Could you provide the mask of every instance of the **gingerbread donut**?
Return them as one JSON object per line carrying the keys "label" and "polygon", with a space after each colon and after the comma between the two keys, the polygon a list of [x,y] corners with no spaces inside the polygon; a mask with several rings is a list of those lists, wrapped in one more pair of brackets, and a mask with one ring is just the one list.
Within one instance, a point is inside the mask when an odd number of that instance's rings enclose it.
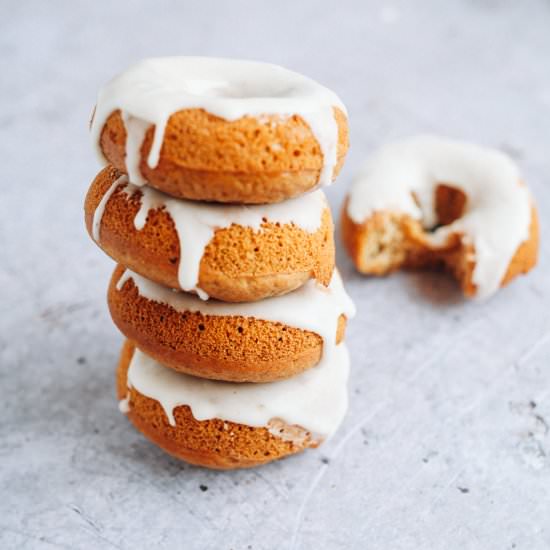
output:
{"label": "gingerbread donut", "polygon": [[517,166],[501,152],[466,143],[430,136],[419,136],[385,146],[368,161],[356,179],[345,202],[342,217],[343,241],[358,270],[367,274],[382,275],[400,268],[441,267],[451,272],[459,280],[465,296],[485,298],[520,274],[528,272],[536,264],[538,252],[538,218],[530,193],[522,181]]}
{"label": "gingerbread donut", "polygon": [[158,283],[177,289],[196,292],[203,298],[211,297],[230,302],[253,301],[289,292],[312,278],[325,285],[329,284],[334,266],[334,243],[331,213],[323,193],[319,190],[280,204],[245,206],[204,203],[172,198],[147,186],[139,188],[131,184],[114,167],[107,167],[99,173],[89,189],[85,203],[85,216],[88,232],[101,248],[116,261]]}
{"label": "gingerbread donut", "polygon": [[117,375],[117,391],[121,410],[145,436],[171,455],[196,465],[220,469],[242,468],[256,466],[317,446],[334,432],[344,417],[347,407],[347,381],[349,369],[349,360],[345,344],[336,346],[332,359],[320,368],[313,369],[287,380],[265,384],[234,384],[197,378],[176,372],[158,363],[126,341],[122,350]]}
{"label": "gingerbread donut", "polygon": [[330,358],[336,344],[343,340],[346,320],[354,314],[354,306],[345,292],[340,278],[336,270],[328,289],[311,281],[291,293],[257,302],[233,304],[213,300],[203,301],[191,294],[173,291],[119,266],[114,272],[108,292],[108,303],[113,320],[124,335],[135,342],[139,348],[163,364],[178,371],[205,378],[237,382],[267,382],[291,377]]}
{"label": "gingerbread donut", "polygon": [[149,184],[173,196],[193,200],[248,203],[274,203],[297,196],[318,186],[330,184],[341,168],[348,146],[347,117],[345,107],[334,93],[309,78],[274,65],[249,61],[194,57],[168,57],[144,60],[116,77],[100,91],[91,125],[92,135],[101,155],[118,169],[128,173],[131,182],[136,185]]}

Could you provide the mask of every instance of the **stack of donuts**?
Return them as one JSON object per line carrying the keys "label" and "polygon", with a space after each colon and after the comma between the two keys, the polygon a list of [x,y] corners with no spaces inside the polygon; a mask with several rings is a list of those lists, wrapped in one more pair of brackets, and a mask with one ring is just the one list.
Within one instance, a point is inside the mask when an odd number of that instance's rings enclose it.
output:
{"label": "stack of donuts", "polygon": [[335,431],[347,409],[348,354],[343,340],[346,322],[355,311],[334,265],[333,221],[322,187],[332,182],[342,166],[349,142],[345,107],[334,93],[308,78],[274,65],[253,62],[204,58],[176,57],[145,60],[115,78],[100,91],[91,126],[93,140],[106,164],[92,183],[85,201],[86,228],[95,242],[118,263],[107,291],[111,317],[126,338],[117,370],[117,390],[120,409],[146,437],[174,456],[195,464],[216,468],[235,468],[259,465],[318,445]]}

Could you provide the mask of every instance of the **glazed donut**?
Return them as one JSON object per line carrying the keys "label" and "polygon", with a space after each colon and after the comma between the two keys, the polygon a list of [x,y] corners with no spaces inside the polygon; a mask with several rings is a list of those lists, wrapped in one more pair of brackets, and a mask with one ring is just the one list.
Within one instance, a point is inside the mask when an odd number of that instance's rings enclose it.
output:
{"label": "glazed donut", "polygon": [[330,357],[336,344],[343,340],[346,320],[354,314],[354,309],[336,270],[328,289],[310,281],[292,293],[258,302],[230,304],[213,300],[203,301],[193,295],[168,289],[119,266],[114,272],[108,292],[108,302],[112,318],[122,333],[137,344],[139,348],[163,364],[178,371],[205,378],[237,382],[267,382],[291,377]]}
{"label": "glazed donut", "polygon": [[521,180],[518,168],[508,157],[498,151],[466,143],[430,136],[418,136],[385,146],[370,158],[356,179],[344,204],[342,219],[343,241],[358,270],[367,274],[382,275],[400,268],[445,268],[457,278],[466,296],[487,297],[518,275],[529,271],[536,264],[538,252],[538,222],[536,210],[528,190]]}
{"label": "glazed donut", "polygon": [[280,204],[245,206],[204,203],[172,198],[147,186],[139,188],[131,184],[114,167],[107,167],[99,173],[89,189],[85,203],[85,216],[88,232],[100,247],[116,261],[158,283],[177,289],[196,292],[203,298],[211,297],[230,302],[253,301],[292,291],[312,277],[325,286],[329,283],[334,267],[334,243],[331,213],[323,193],[319,190]]}
{"label": "glazed donut", "polygon": [[348,146],[347,117],[345,107],[334,93],[312,80],[278,66],[258,62],[196,57],[168,57],[144,60],[115,78],[100,91],[91,125],[92,137],[102,157],[121,171],[127,172],[132,183],[138,185],[149,184],[173,196],[193,200],[247,203],[272,203],[295,197],[318,186],[330,184],[341,168]]}
{"label": "glazed donut", "polygon": [[347,410],[347,380],[349,369],[349,360],[345,344],[337,345],[332,360],[319,369],[313,369],[288,380],[266,384],[235,384],[201,379],[176,372],[158,363],[126,341],[122,350],[117,373],[117,391],[121,410],[145,436],[171,455],[196,465],[220,469],[242,468],[256,466],[317,446],[337,429]]}

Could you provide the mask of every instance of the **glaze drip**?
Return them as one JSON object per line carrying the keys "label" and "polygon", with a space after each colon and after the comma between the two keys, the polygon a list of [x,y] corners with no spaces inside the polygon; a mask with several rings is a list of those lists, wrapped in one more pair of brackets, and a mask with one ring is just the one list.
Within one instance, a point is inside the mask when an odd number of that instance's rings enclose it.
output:
{"label": "glaze drip", "polygon": [[101,199],[94,213],[92,224],[92,238],[98,243],[100,239],[100,231],[101,223],[106,206],[113,193],[120,185],[124,186],[128,184],[128,176],[122,175],[113,182]]}

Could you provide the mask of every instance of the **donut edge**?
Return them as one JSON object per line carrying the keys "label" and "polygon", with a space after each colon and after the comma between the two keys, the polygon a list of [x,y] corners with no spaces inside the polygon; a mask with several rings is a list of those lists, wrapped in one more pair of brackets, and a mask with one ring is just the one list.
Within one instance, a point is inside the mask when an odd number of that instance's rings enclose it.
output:
{"label": "donut edge", "polygon": [[[473,281],[473,274],[475,266],[475,249],[473,245],[462,245],[459,238],[451,239],[442,251],[435,251],[421,245],[423,230],[419,222],[409,216],[386,210],[377,211],[359,225],[349,217],[348,210],[349,195],[344,200],[341,216],[342,241],[349,256],[358,271],[364,275],[384,276],[401,269],[421,270],[426,269],[443,270],[449,272],[458,282],[464,295],[469,298],[475,298],[478,289]],[[539,225],[537,209],[532,200],[529,237],[518,246],[499,285],[501,289],[520,275],[527,273],[537,265],[539,242]],[[364,260],[364,255],[367,239],[373,231],[381,230],[388,221],[394,225],[401,236],[396,259],[381,266],[368,266]]]}
{"label": "donut edge", "polygon": [[[298,288],[310,279],[314,279],[325,286],[329,284],[335,264],[334,226],[328,205],[323,211],[319,229],[311,234],[291,224],[280,226],[269,222],[259,231],[243,227],[254,239],[261,241],[263,232],[265,238],[283,231],[288,232],[288,239],[301,237],[312,253],[303,255],[303,269],[274,271],[264,274],[250,275],[245,271],[238,275],[226,273],[215,265],[218,260],[217,247],[231,242],[233,233],[242,226],[218,229],[204,250],[200,265],[198,286],[211,297],[228,302],[250,302],[288,293]],[[158,283],[179,290],[178,269],[180,257],[178,235],[171,217],[167,212],[157,209],[149,212],[146,225],[143,229],[150,232],[155,226],[165,233],[160,247],[148,247],[142,235],[127,218],[133,218],[139,207],[134,197],[119,199],[122,192],[117,189],[106,203],[100,226],[98,246],[115,261]],[[86,228],[91,238],[94,214],[101,199],[120,173],[115,168],[108,166],[99,173],[91,184],[86,196],[84,206]],[[120,200],[125,202],[122,210]],[[123,228],[116,229],[122,223]]]}
{"label": "donut edge", "polygon": [[[292,377],[317,365],[321,358],[323,343],[321,337],[315,333],[253,317],[223,316],[210,316],[197,313],[179,313],[170,306],[150,300],[140,295],[137,287],[132,280],[127,280],[119,291],[117,284],[124,271],[123,266],[117,266],[114,271],[108,288],[108,304],[112,320],[123,335],[136,343],[139,348],[162,364],[179,372],[208,379],[232,382],[246,382],[261,383],[277,381]],[[260,358],[247,353],[247,360],[227,357],[222,358],[193,352],[182,338],[185,324],[203,325],[203,330],[213,325],[211,329],[214,333],[231,329],[234,333],[242,322],[249,323],[252,329],[261,333],[263,328],[281,335],[285,332],[289,335],[298,334],[310,345],[287,357],[283,357],[274,350],[272,356]],[[155,319],[151,324],[157,327],[158,319],[170,329],[170,340],[163,343],[158,342],[161,336],[149,333],[142,327],[137,327],[133,318],[139,313],[140,317]],[[347,322],[345,315],[341,314],[338,321],[337,332],[335,336],[336,343],[343,341]],[[176,319],[178,324],[167,325]]]}
{"label": "donut edge", "polygon": [[[175,427],[170,425],[163,409],[159,402],[127,387],[127,371],[136,345],[129,340],[125,340],[121,351],[116,374],[117,396],[119,400],[128,399],[128,418],[135,428],[153,443],[172,456],[193,465],[222,470],[256,467],[303,451],[308,448],[315,448],[322,443],[322,438],[315,438],[306,430],[298,426],[289,426],[283,423],[276,424],[277,429],[294,435],[294,439],[277,437],[267,428],[257,428],[218,419],[199,421],[193,417],[191,409],[185,405],[174,408]],[[202,434],[204,439],[211,441],[210,448],[189,444],[189,433]],[[245,448],[241,449],[240,436],[243,431],[248,440],[242,442]],[[217,436],[213,442],[211,431]],[[147,420],[153,417],[154,423]],[[251,441],[257,445],[251,447]]]}
{"label": "donut edge", "polygon": [[[175,197],[193,200],[249,204],[276,203],[298,196],[317,187],[323,166],[323,155],[316,138],[306,122],[299,115],[283,118],[278,115],[265,115],[260,123],[256,117],[244,117],[235,121],[227,121],[201,109],[186,109],[172,114],[166,127],[158,164],[154,169],[148,166],[147,159],[153,141],[154,125],[148,129],[140,150],[140,171],[145,180],[152,186]],[[273,154],[274,162],[261,166],[256,166],[256,160],[271,143],[262,141],[249,152],[239,152],[242,157],[238,170],[224,164],[223,153],[218,150],[211,155],[210,162],[195,162],[196,166],[189,167],[191,152],[186,149],[186,143],[192,143],[198,150],[204,138],[203,149],[213,137],[208,131],[189,138],[185,129],[213,122],[220,134],[229,138],[225,148],[235,156],[234,147],[254,142],[248,137],[262,131],[264,126],[271,124],[278,126],[283,139],[296,140],[303,147],[299,157],[293,158],[289,155]],[[105,158],[121,172],[127,173],[125,161],[127,133],[119,109],[109,115],[100,133],[99,146]],[[349,145],[349,133],[347,117],[340,108],[332,107],[338,131],[337,157],[332,176],[333,182],[342,168]],[[180,137],[176,130],[183,126]],[[166,136],[171,136],[167,147]]]}

